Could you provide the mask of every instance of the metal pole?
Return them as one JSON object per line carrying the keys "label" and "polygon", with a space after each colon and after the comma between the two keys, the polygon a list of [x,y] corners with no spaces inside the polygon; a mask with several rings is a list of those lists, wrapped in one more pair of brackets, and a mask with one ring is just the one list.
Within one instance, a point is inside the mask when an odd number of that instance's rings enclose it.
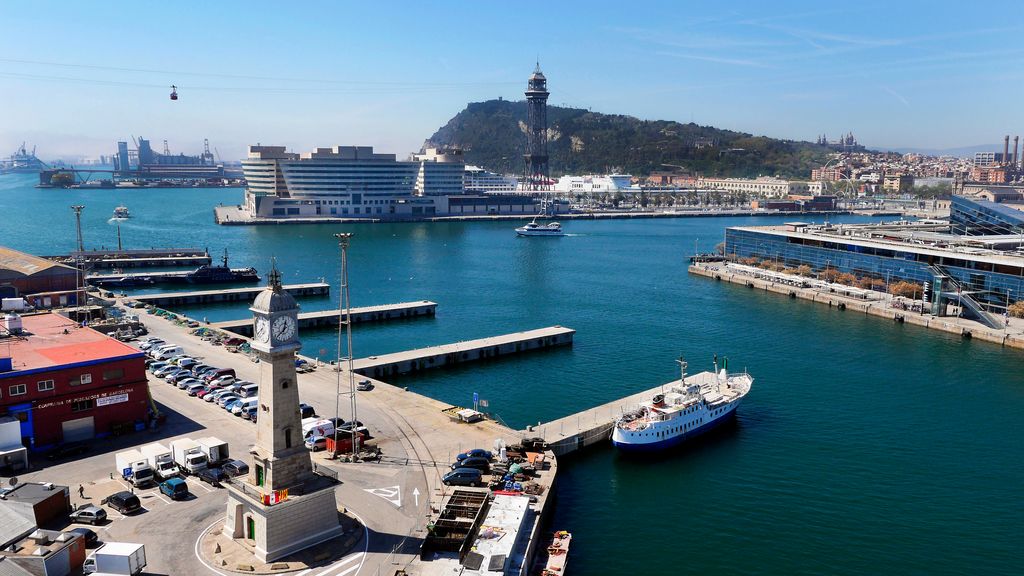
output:
{"label": "metal pole", "polygon": [[[341,251],[341,295],[346,333],[347,349],[347,368],[349,380],[349,388],[351,415],[352,420],[350,425],[352,457],[356,460],[356,439],[358,435],[357,416],[357,398],[355,385],[353,347],[351,325],[351,306],[348,279],[348,262],[347,253],[352,233],[339,233],[334,236],[339,239],[339,244]],[[339,331],[339,349],[340,347],[340,329]]]}
{"label": "metal pole", "polygon": [[71,208],[74,211],[76,219],[77,244],[79,252],[83,252],[84,248],[83,241],[81,225],[81,221],[80,219],[82,210],[84,209],[84,205],[72,205]]}

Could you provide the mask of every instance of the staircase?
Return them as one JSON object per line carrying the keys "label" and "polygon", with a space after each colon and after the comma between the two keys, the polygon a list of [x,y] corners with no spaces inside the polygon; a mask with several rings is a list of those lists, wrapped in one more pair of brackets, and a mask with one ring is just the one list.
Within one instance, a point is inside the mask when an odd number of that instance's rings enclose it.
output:
{"label": "staircase", "polygon": [[949,299],[957,299],[964,310],[971,313],[963,316],[979,321],[990,328],[999,329],[1003,327],[1000,321],[992,314],[986,311],[982,305],[971,295],[978,292],[966,288],[940,265],[930,265],[929,268],[932,274],[943,279],[941,297]]}

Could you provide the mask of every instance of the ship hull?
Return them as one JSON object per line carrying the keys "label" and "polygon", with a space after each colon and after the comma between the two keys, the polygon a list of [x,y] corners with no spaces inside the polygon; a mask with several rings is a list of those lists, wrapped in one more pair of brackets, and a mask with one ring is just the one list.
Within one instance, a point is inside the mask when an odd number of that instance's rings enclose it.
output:
{"label": "ship hull", "polygon": [[728,411],[717,418],[699,427],[658,440],[646,442],[638,438],[630,438],[620,434],[617,429],[613,431],[612,442],[614,447],[624,452],[632,453],[662,451],[678,446],[735,419],[737,404]]}

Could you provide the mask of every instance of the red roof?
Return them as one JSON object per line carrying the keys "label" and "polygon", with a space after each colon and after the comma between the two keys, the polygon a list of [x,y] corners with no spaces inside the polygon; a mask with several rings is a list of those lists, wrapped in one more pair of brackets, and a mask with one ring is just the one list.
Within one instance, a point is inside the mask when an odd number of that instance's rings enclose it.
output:
{"label": "red roof", "polygon": [[0,356],[8,356],[12,358],[14,372],[58,367],[69,364],[77,364],[141,354],[138,350],[90,328],[83,328],[77,323],[59,315],[50,313],[22,316],[23,336],[0,340]]}

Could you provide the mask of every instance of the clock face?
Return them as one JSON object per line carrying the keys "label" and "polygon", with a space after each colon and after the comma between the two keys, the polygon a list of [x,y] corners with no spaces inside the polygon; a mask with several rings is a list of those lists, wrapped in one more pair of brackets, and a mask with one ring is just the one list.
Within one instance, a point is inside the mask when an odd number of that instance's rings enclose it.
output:
{"label": "clock face", "polygon": [[272,333],[276,340],[281,341],[288,341],[296,334],[296,324],[295,319],[289,316],[283,316],[274,320],[272,327]]}
{"label": "clock face", "polygon": [[264,318],[257,318],[255,322],[254,335],[256,341],[265,343],[269,341],[270,333],[270,323],[268,319]]}

